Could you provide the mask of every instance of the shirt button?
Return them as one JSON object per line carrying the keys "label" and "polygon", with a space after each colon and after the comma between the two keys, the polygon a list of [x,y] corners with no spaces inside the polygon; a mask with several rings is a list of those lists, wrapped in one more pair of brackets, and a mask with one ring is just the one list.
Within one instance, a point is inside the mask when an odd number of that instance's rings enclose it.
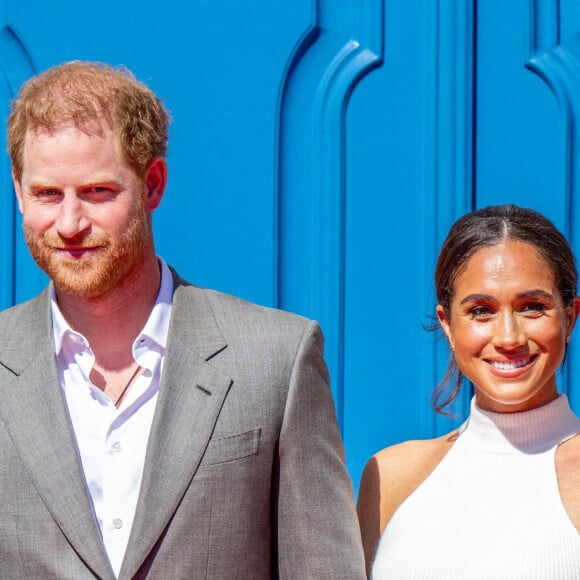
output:
{"label": "shirt button", "polygon": [[119,442],[117,441],[113,443],[111,447],[113,452],[116,453],[120,452],[122,449],[122,444]]}
{"label": "shirt button", "polygon": [[121,529],[123,525],[123,523],[122,519],[118,518],[115,518],[113,521],[113,525],[115,529]]}

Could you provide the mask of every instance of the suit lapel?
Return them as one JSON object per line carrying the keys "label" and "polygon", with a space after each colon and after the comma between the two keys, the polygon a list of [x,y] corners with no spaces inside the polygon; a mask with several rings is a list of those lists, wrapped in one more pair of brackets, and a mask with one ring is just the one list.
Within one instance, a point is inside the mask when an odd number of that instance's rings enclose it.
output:
{"label": "suit lapel", "polygon": [[220,373],[207,361],[226,348],[226,343],[220,331],[208,301],[202,292],[194,287],[179,285],[175,291],[167,352],[157,405],[148,446],[140,494],[130,539],[120,577],[129,578],[135,574],[163,532],[195,474],[210,438],[225,397],[231,385],[231,378]]}
{"label": "suit lapel", "polygon": [[12,329],[3,329],[5,340],[0,349],[0,362],[5,368],[3,374],[8,378],[0,387],[0,414],[41,497],[57,524],[86,565],[102,578],[112,578],[112,573],[88,497],[76,444],[58,377],[53,348],[48,292],[44,292],[39,298],[21,306],[18,321]]}

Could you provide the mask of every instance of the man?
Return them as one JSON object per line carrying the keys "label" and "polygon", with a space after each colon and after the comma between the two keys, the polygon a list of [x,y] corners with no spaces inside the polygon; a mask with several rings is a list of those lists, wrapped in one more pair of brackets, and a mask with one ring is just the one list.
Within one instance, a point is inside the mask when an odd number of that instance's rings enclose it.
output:
{"label": "man", "polygon": [[13,105],[7,129],[14,183],[27,243],[37,264],[50,275],[51,285],[38,298],[0,313],[0,576],[4,578],[210,578],[215,579],[310,578],[357,579],[365,576],[356,516],[322,356],[322,339],[316,323],[185,283],[155,254],[151,216],[163,197],[167,173],[165,159],[168,117],[156,96],[127,72],[96,63],[73,62],[55,67],[25,83]]}

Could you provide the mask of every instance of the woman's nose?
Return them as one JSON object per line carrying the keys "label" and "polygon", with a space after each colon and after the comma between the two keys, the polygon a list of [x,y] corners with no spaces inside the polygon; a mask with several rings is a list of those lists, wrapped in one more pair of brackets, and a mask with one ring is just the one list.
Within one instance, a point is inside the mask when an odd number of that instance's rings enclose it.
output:
{"label": "woman's nose", "polygon": [[498,315],[494,329],[494,335],[493,342],[494,346],[501,348],[513,348],[518,347],[526,343],[526,335],[523,326],[519,320],[516,313],[511,312]]}

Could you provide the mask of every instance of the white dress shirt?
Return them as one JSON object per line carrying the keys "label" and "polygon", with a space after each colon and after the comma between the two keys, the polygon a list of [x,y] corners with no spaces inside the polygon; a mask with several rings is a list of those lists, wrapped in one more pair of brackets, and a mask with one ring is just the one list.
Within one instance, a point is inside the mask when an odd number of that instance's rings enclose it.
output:
{"label": "white dress shirt", "polygon": [[89,380],[89,376],[95,361],[94,353],[85,337],[70,328],[59,309],[53,287],[51,304],[56,358],[60,381],[63,388],[79,450],[86,482],[96,518],[102,534],[104,545],[114,572],[118,576],[129,539],[139,494],[148,439],[157,399],[168,333],[172,305],[173,283],[171,272],[163,260],[159,259],[161,270],[161,283],[157,300],[143,329],[136,338],[132,347],[134,361],[145,370],[135,379],[117,410],[113,401]]}

